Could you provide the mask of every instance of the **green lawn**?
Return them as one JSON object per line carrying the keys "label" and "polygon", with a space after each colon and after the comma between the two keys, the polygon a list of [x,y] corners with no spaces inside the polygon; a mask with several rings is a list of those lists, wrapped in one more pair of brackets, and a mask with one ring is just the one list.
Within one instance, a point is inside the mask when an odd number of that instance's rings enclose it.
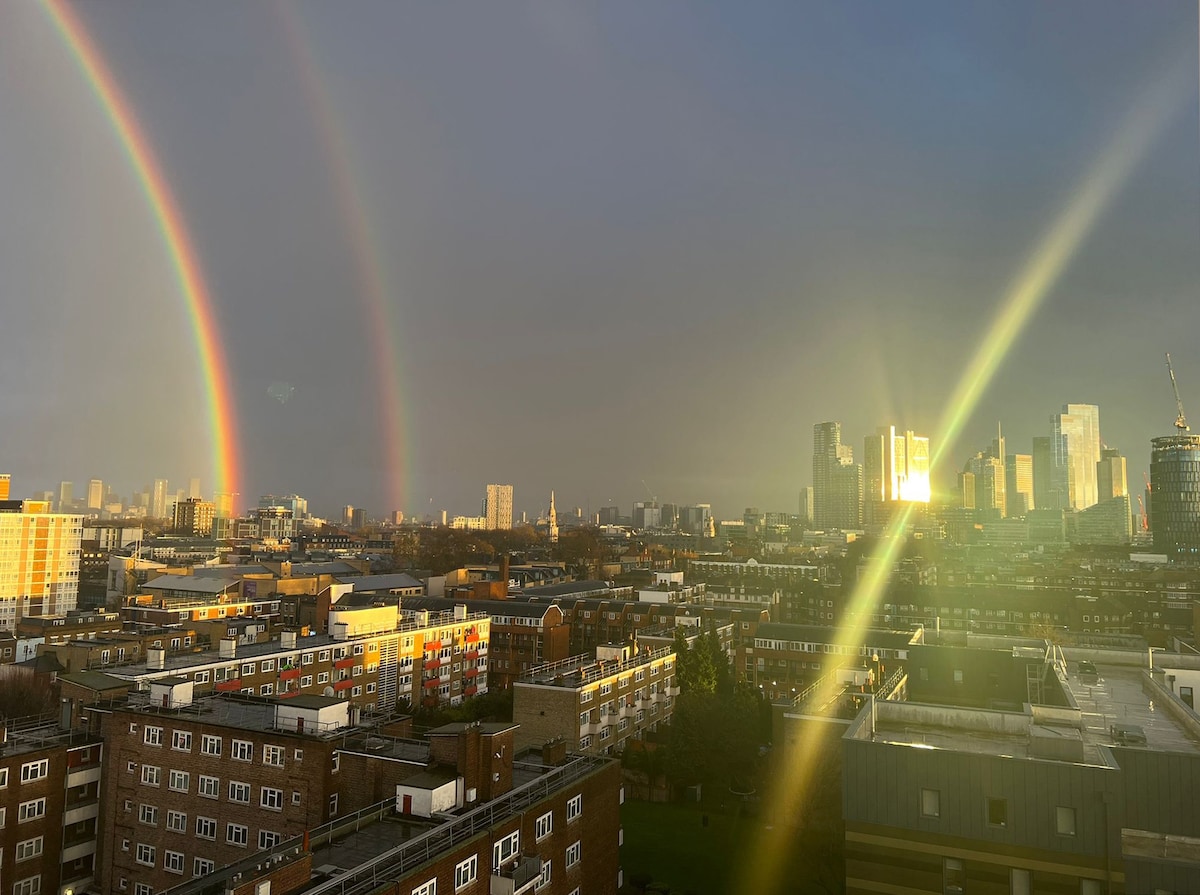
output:
{"label": "green lawn", "polygon": [[[724,812],[716,801],[711,804],[679,803],[651,803],[627,799],[621,810],[624,839],[621,855],[625,884],[624,893],[638,892],[630,883],[641,874],[648,874],[655,883],[669,887],[670,895],[741,895],[738,876],[742,869],[742,862],[754,854],[755,838],[761,835],[763,820],[751,810],[738,816],[737,803],[728,800]],[[793,893],[826,893],[842,891],[841,878],[831,884],[828,874],[816,872],[814,861],[820,860],[799,842],[792,842],[785,863],[779,869],[783,882],[777,891]],[[834,877],[842,875],[840,854],[835,861]]]}

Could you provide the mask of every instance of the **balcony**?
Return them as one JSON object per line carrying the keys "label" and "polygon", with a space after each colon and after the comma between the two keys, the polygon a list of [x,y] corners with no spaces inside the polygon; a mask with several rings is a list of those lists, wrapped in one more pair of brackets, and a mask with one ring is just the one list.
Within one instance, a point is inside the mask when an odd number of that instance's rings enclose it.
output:
{"label": "balcony", "polygon": [[541,878],[542,859],[536,856],[525,856],[515,860],[511,860],[501,867],[493,871],[490,878],[490,895],[520,895],[532,891]]}
{"label": "balcony", "polygon": [[66,779],[66,788],[70,789],[78,786],[82,786],[100,780],[102,771],[101,766],[97,765],[91,765],[69,772]]}
{"label": "balcony", "polygon": [[65,811],[63,815],[63,826],[66,827],[80,822],[98,817],[99,813],[99,804],[98,800],[93,800],[88,803],[71,808]]}

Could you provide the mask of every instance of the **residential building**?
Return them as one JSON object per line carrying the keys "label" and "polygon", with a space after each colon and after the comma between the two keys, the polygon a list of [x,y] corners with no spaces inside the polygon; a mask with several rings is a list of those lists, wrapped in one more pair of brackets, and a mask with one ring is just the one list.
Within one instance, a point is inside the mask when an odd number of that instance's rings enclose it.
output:
{"label": "residential building", "polygon": [[488,530],[511,529],[513,516],[513,486],[509,484],[488,484],[486,488],[485,507],[486,526]]}
{"label": "residential building", "polygon": [[675,653],[670,647],[650,651],[628,643],[598,647],[594,657],[586,654],[535,668],[514,683],[514,723],[519,724],[517,748],[538,748],[550,741],[563,741],[567,751],[606,754],[622,751],[630,739],[640,739],[670,721],[678,688],[674,675]]}
{"label": "residential building", "polygon": [[14,630],[18,622],[26,616],[63,614],[77,607],[82,525],[82,516],[49,513],[44,502],[10,501],[0,504],[0,630]]}
{"label": "residential building", "polygon": [[88,890],[95,878],[98,826],[101,810],[101,787],[103,748],[100,740],[84,731],[60,727],[57,721],[20,720],[6,720],[0,730],[0,851],[0,891],[16,895]]}

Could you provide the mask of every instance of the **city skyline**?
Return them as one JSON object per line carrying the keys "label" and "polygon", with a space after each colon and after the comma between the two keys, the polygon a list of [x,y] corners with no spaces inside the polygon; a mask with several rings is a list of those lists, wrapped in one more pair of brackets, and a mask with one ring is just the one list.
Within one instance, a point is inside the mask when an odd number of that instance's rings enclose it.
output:
{"label": "city skyline", "polygon": [[[938,420],[1003,294],[1126,113],[1178,58],[1189,76],[1030,321],[950,450],[986,443],[998,418],[1013,444],[1026,445],[1061,401],[1030,407],[1051,380],[1058,395],[1104,407],[1107,440],[1127,454],[1135,481],[1148,467],[1148,439],[1169,432],[1173,405],[1160,354],[1173,348],[1185,403],[1200,392],[1200,364],[1163,335],[1196,329],[1196,279],[1196,10],[1192,4],[1014,3],[971,8],[929,1],[886,12],[861,4],[766,7],[728,21],[715,12],[679,21],[664,10],[419,11],[411,21],[383,5],[343,18],[314,5],[291,4],[283,22],[270,9],[90,6],[74,12],[153,149],[211,291],[212,319],[227,358],[244,505],[259,494],[298,489],[328,511],[347,502],[379,514],[473,507],[480,481],[515,481],[519,494],[569,493],[582,506],[629,505],[651,490],[736,511],[739,505],[789,505],[808,482],[810,425],[836,417],[857,437],[890,419],[944,441]],[[13,302],[0,335],[3,381],[23,383],[0,396],[6,442],[0,466],[40,491],[67,477],[137,487],[145,474],[214,487],[213,432],[189,322],[137,180],[71,51],[39,8],[3,9],[0,50],[17,75],[0,92],[5,128],[0,261]],[[582,467],[577,452],[554,450],[510,418],[523,402],[551,408],[572,432],[641,431]],[[356,232],[388,263],[381,298],[368,304]],[[442,434],[466,420],[504,435],[483,452]],[[349,174],[369,226],[347,228],[340,176]],[[764,418],[774,422],[752,465],[728,464]],[[627,361],[678,344],[672,363]],[[104,309],[78,328],[60,326],[82,307]],[[379,383],[383,363],[399,362],[398,382]],[[58,363],[28,378],[50,344]],[[441,53],[469,32],[468,53]],[[784,358],[766,378],[757,359]]]}

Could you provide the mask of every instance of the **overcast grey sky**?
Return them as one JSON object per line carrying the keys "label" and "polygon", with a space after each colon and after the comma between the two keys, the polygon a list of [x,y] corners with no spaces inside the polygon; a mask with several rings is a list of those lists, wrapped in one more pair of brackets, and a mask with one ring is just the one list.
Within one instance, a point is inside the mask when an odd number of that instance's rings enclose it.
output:
{"label": "overcast grey sky", "polygon": [[[929,433],[1017,271],[1130,107],[1175,59],[1197,71],[1195,2],[927,2],[344,4],[87,3],[77,8],[155,146],[192,232],[214,295],[239,410],[244,502],[265,491],[296,490],[327,514],[348,503],[386,512],[385,466],[402,464],[406,511],[475,512],[487,481],[513,482],[517,510],[539,511],[554,487],[560,507],[628,504],[651,493],[668,502],[710,502],[723,517],[750,505],[791,511],[810,476],[812,424],[837,418],[857,452],[867,431],[887,422]],[[0,4],[0,467],[21,494],[97,475],[127,491],[156,477],[213,479],[202,380],[186,312],[136,177],[66,48],[34,3]],[[1014,347],[948,461],[957,466],[1004,422],[1010,450],[1026,451],[1064,401],[1100,403],[1103,438],[1129,455],[1131,481],[1147,466],[1148,438],[1169,431],[1175,413],[1161,353],[1168,350],[1199,422],[1200,140],[1195,84]],[[332,107],[383,261],[403,406],[405,457],[389,456],[371,327],[317,107],[289,40],[286,16],[295,16]],[[277,379],[296,387],[286,405],[266,394]]]}

